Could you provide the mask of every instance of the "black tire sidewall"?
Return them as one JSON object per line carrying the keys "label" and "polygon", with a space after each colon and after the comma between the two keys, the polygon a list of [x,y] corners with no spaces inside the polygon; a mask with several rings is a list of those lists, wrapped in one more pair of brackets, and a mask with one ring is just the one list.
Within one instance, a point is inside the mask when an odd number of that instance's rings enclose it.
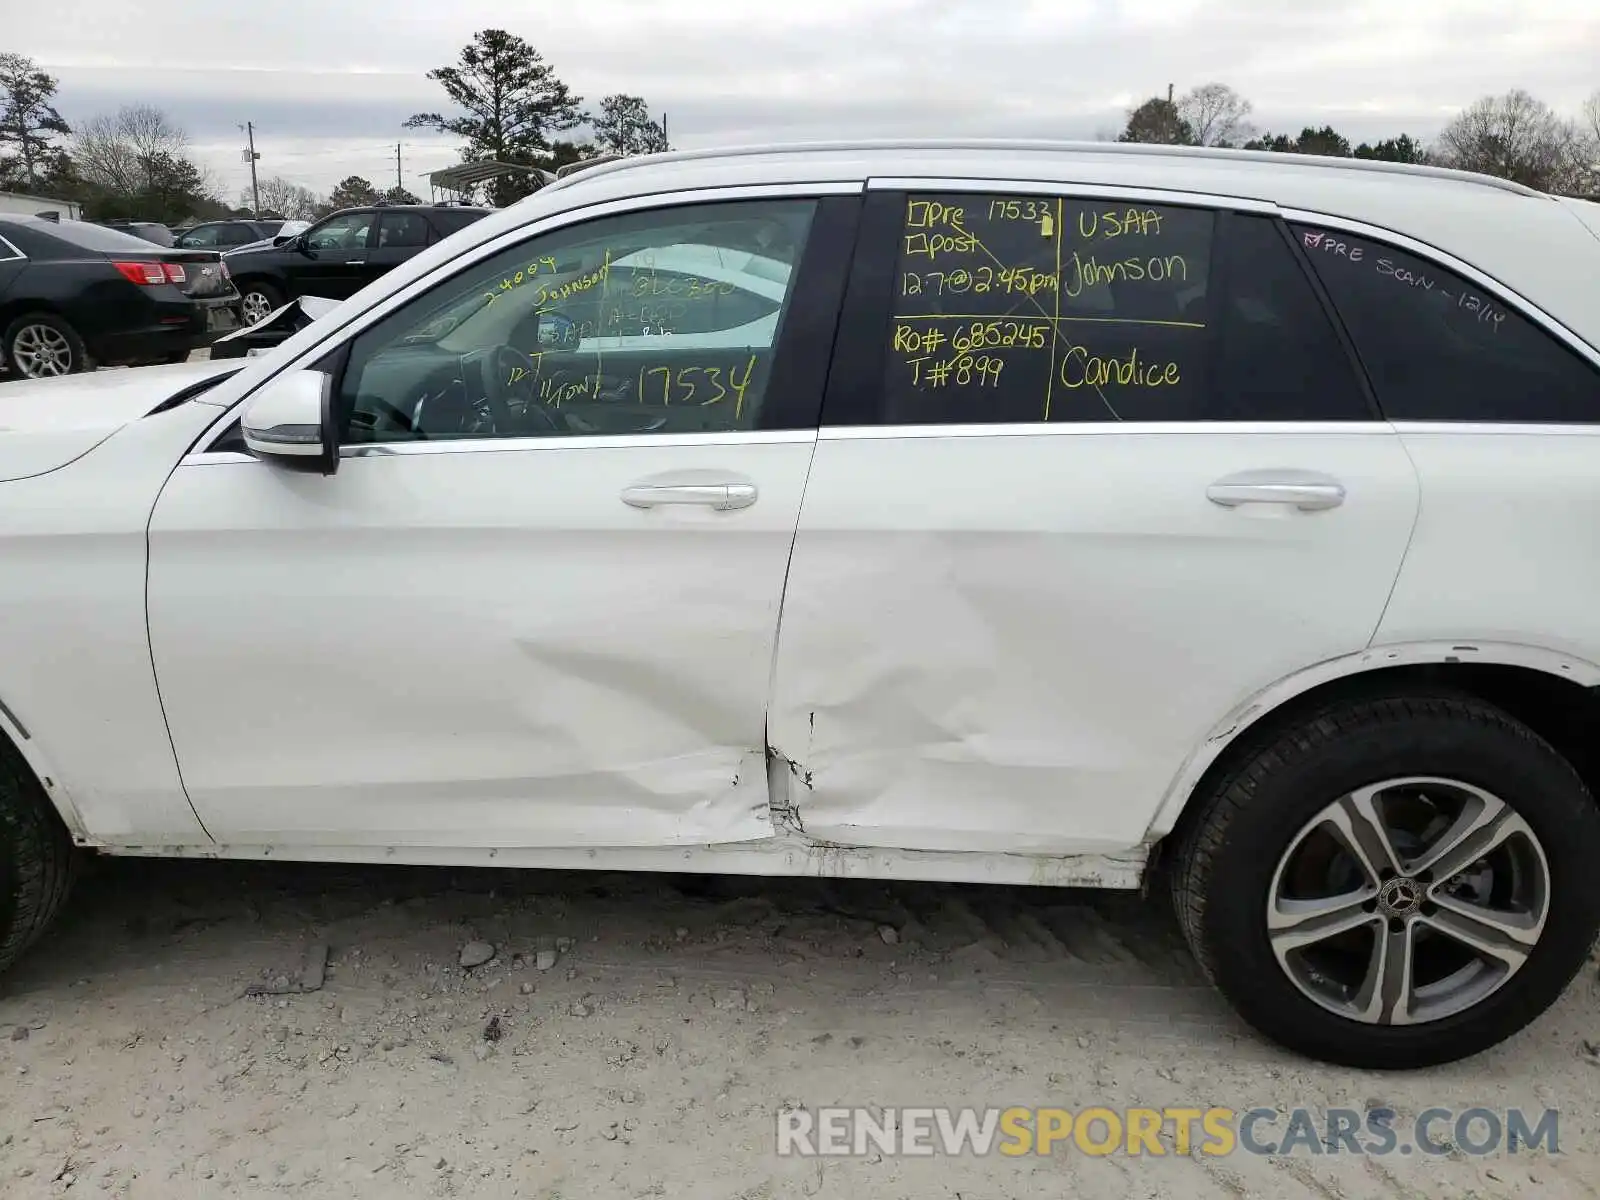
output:
{"label": "black tire sidewall", "polygon": [[[1432,711],[1351,728],[1350,735],[1321,741],[1302,753],[1281,755],[1271,746],[1234,778],[1251,792],[1245,810],[1235,816],[1209,865],[1204,915],[1198,931],[1216,983],[1245,1019],[1272,1038],[1311,1056],[1352,1066],[1403,1068],[1435,1064],[1478,1053],[1519,1031],[1557,999],[1591,952],[1600,918],[1600,815],[1579,778],[1556,752],[1521,727]],[[1282,854],[1305,823],[1342,794],[1386,779],[1431,775],[1472,784],[1506,801],[1527,821],[1542,845],[1550,870],[1550,911],[1539,944],[1515,976],[1483,1002],[1462,1013],[1428,1024],[1394,1027],[1365,1025],[1328,1012],[1303,995],[1285,975],[1269,944],[1265,917],[1271,882]]]}
{"label": "black tire sidewall", "polygon": [[72,362],[68,374],[84,373],[92,367],[86,344],[70,323],[55,314],[46,312],[26,313],[17,318],[8,325],[4,333],[4,351],[7,369],[18,378],[52,378],[48,376],[38,377],[24,375],[17,364],[14,352],[14,341],[26,326],[42,324],[54,328],[67,339],[72,356]]}

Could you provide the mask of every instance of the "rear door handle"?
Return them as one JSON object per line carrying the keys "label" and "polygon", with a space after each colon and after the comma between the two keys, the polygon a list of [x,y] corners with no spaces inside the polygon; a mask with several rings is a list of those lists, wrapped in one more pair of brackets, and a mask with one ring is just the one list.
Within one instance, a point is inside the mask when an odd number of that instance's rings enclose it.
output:
{"label": "rear door handle", "polygon": [[1243,472],[1217,481],[1207,488],[1207,496],[1212,502],[1225,507],[1237,507],[1249,504],[1271,504],[1288,505],[1303,511],[1318,511],[1337,507],[1343,503],[1346,493],[1342,484],[1332,478],[1308,472]]}
{"label": "rear door handle", "polygon": [[755,485],[743,483],[720,484],[636,485],[625,488],[621,494],[622,501],[631,506],[645,509],[668,505],[699,505],[723,511],[747,508],[755,503],[758,494]]}

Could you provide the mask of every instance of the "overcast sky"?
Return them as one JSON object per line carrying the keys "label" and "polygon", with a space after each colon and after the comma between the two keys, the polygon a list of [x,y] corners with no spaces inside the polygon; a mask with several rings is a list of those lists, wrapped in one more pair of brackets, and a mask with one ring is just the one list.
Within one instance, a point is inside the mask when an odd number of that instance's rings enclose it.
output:
{"label": "overcast sky", "polygon": [[1153,93],[1215,80],[1229,83],[1254,102],[1256,125],[1276,131],[1329,122],[1356,140],[1409,132],[1430,138],[1457,108],[1484,94],[1521,86],[1570,114],[1600,85],[1600,3],[1595,0],[799,0],[571,0],[565,4],[452,0],[435,8],[384,0],[279,0],[273,5],[216,0],[12,0],[0,25],[0,49],[27,53],[60,79],[59,107],[70,122],[135,101],[159,105],[186,127],[198,157],[232,199],[248,182],[240,124],[255,122],[263,175],[280,175],[323,192],[349,173],[392,184],[398,140],[406,186],[426,194],[423,173],[455,161],[453,144],[400,128],[409,114],[446,106],[425,71],[447,63],[478,28],[503,27],[528,39],[586,102],[620,90],[644,96],[679,147],[787,139],[940,134],[1088,137],[1119,130],[1126,107]]}

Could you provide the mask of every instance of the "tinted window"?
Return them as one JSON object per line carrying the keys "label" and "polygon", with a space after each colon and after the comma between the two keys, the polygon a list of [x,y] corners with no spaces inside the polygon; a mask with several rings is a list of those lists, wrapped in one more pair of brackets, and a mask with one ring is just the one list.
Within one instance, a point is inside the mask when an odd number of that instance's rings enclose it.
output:
{"label": "tinted window", "polygon": [[476,437],[729,431],[756,427],[796,268],[808,238],[815,202],[803,200],[706,204],[604,218],[536,237],[458,275],[357,337],[340,387],[347,442]]}
{"label": "tinted window", "polygon": [[1294,229],[1347,327],[1386,416],[1396,419],[1526,422],[1593,422],[1600,419],[1600,372],[1546,332],[1455,273],[1383,243],[1313,226]]}
{"label": "tinted window", "polygon": [[433,223],[443,235],[448,235],[468,226],[487,215],[486,211],[463,208],[432,209],[431,218]]}
{"label": "tinted window", "polygon": [[1372,419],[1365,392],[1348,355],[1281,227],[1273,218],[1231,213],[1223,225],[1221,281],[1221,336],[1215,388],[1208,414],[1221,420],[1347,420]]}
{"label": "tinted window", "polygon": [[230,246],[247,244],[259,240],[261,236],[254,227],[243,223],[232,223],[219,227],[216,245],[223,246]]}
{"label": "tinted window", "polygon": [[204,248],[213,247],[219,244],[224,227],[215,225],[207,225],[197,227],[186,232],[177,239],[176,245],[181,248]]}
{"label": "tinted window", "polygon": [[144,257],[152,251],[153,243],[128,233],[85,222],[64,220],[57,222],[29,222],[26,227],[36,232],[42,241],[56,243],[57,256],[61,255],[64,242],[66,251],[90,251],[99,254],[135,253]]}
{"label": "tinted window", "polygon": [[1214,217],[1209,211],[1039,197],[944,195],[910,197],[901,230],[886,383],[886,419],[894,423],[1078,421],[1184,419],[1201,408],[1207,369],[1207,284]]}
{"label": "tinted window", "polygon": [[427,244],[429,229],[427,222],[420,214],[405,212],[385,212],[380,218],[378,232],[378,247],[398,248],[403,247],[420,247]]}
{"label": "tinted window", "polygon": [[886,383],[886,418],[890,423],[1346,419],[1367,417],[1364,395],[1335,331],[1281,229],[1273,220],[1192,208],[1049,197],[911,196],[900,228]]}

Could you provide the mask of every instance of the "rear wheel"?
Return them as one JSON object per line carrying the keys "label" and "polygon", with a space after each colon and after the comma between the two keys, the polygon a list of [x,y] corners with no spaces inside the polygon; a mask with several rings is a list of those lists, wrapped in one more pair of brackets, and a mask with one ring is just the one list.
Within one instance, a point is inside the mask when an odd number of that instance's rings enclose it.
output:
{"label": "rear wheel", "polygon": [[241,306],[243,322],[247,325],[255,325],[285,303],[285,298],[281,290],[269,283],[258,281],[252,281],[243,286]]}
{"label": "rear wheel", "polygon": [[0,972],[6,969],[39,938],[54,918],[70,890],[78,858],[68,835],[26,762],[0,734]]}
{"label": "rear wheel", "polygon": [[1600,926],[1600,814],[1579,776],[1547,743],[1500,711],[1470,698],[1400,696],[1332,706],[1250,748],[1203,795],[1176,862],[1174,893],[1179,919],[1201,966],[1244,1018],[1268,1037],[1312,1057],[1355,1067],[1418,1067],[1460,1059],[1488,1048],[1524,1028],[1553,1003],[1586,960]]}
{"label": "rear wheel", "polygon": [[93,366],[83,340],[68,322],[50,313],[31,313],[18,318],[11,323],[4,333],[4,348],[6,360],[17,374],[27,378],[47,378],[90,370]]}

